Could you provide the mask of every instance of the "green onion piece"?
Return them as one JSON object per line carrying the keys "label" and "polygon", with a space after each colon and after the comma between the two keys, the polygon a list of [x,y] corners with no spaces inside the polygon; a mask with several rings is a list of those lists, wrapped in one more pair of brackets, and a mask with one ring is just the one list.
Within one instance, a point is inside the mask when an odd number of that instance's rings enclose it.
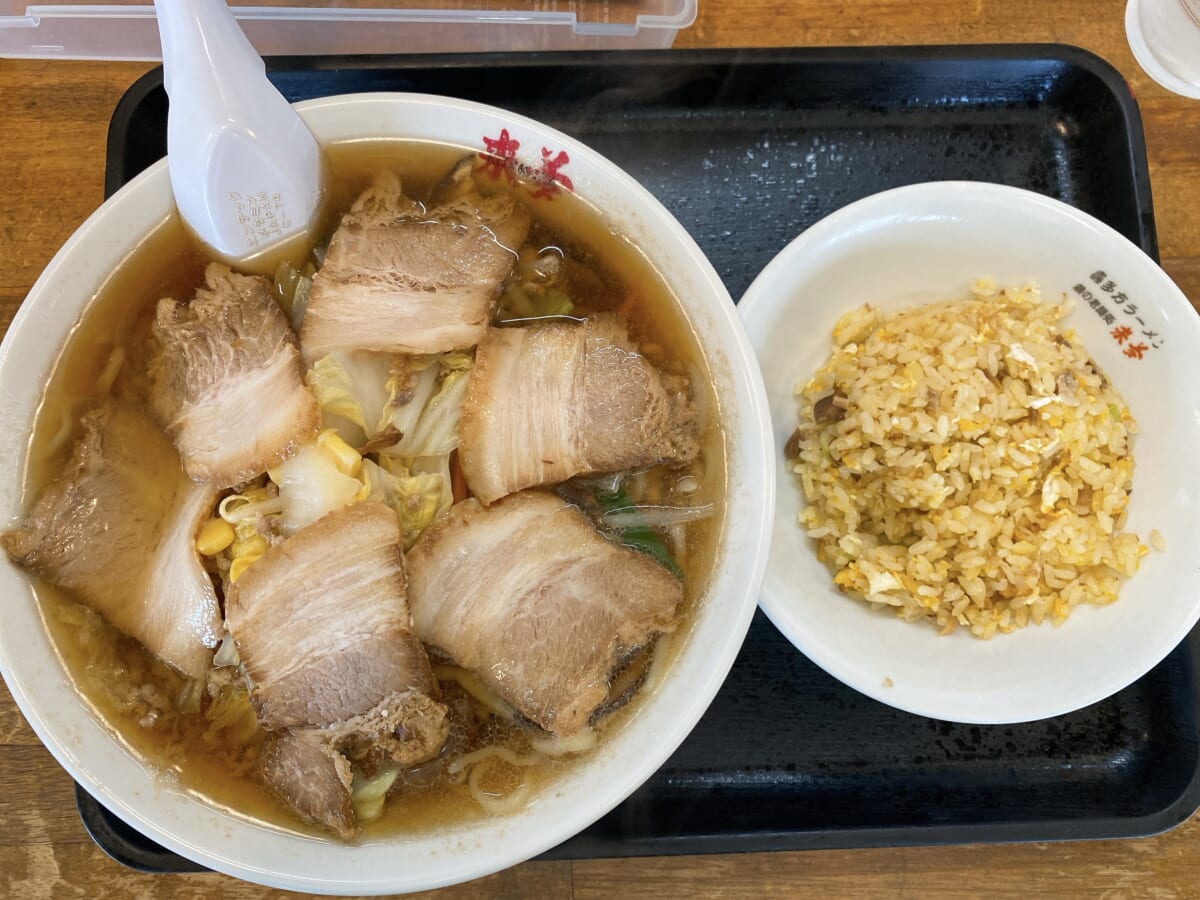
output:
{"label": "green onion piece", "polygon": [[[625,528],[620,531],[620,540],[623,545],[652,557],[678,578],[682,579],[683,575],[681,568],[659,535],[647,525],[643,524]],[[619,488],[615,491],[596,491],[595,497],[605,514],[619,510],[625,512],[636,508],[623,488]]]}

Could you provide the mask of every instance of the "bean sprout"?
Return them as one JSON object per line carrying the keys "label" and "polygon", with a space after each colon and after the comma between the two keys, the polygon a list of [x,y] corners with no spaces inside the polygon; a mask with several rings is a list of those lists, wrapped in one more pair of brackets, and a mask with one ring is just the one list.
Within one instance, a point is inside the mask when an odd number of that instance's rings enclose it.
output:
{"label": "bean sprout", "polygon": [[621,529],[645,526],[654,528],[701,520],[714,514],[715,507],[712,503],[699,506],[676,507],[672,506],[631,506],[618,509],[605,513],[602,517],[603,522],[611,528]]}
{"label": "bean sprout", "polygon": [[223,498],[218,507],[218,513],[223,520],[236,525],[252,517],[280,514],[283,510],[283,501],[279,496],[253,501],[241,494],[234,494]]}

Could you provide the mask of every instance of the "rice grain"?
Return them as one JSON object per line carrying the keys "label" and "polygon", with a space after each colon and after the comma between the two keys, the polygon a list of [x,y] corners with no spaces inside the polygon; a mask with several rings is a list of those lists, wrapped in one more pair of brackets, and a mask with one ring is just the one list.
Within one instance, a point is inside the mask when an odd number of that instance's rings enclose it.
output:
{"label": "rice grain", "polygon": [[[892,607],[902,619],[929,623],[945,635],[962,626],[979,639],[1049,620],[1058,626],[1079,603],[1110,604],[1147,550],[1135,534],[1122,531],[1133,475],[1132,437],[1137,427],[1124,401],[1071,332],[1060,333],[1058,326],[1070,303],[1042,303],[1035,287],[998,290],[980,281],[970,296],[887,314],[868,305],[847,314],[834,326],[832,358],[808,382],[797,386],[800,414],[792,466],[808,503],[798,518],[841,591],[880,607]],[[817,417],[813,411],[832,397],[844,415]],[[1152,531],[1150,543],[1161,550],[1162,536]]]}

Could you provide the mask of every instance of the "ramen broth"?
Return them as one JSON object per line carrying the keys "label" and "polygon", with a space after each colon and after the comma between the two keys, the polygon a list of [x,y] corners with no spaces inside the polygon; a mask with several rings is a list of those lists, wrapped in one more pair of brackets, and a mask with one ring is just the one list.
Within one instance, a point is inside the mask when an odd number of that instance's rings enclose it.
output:
{"label": "ramen broth", "polygon": [[[195,685],[58,590],[39,582],[36,587],[46,624],[63,662],[82,694],[120,740],[169,781],[218,805],[289,829],[324,834],[304,824],[254,778],[256,756],[265,735],[246,706],[221,729],[206,715],[212,704]],[[684,636],[715,559],[725,482],[723,435],[711,380],[694,333],[649,260],[627,240],[613,233],[597,212],[564,190],[551,199],[533,199],[519,186],[535,218],[526,246],[559,248],[584,274],[572,281],[577,314],[619,310],[642,353],[663,372],[689,375],[698,412],[705,425],[698,462],[683,470],[659,468],[632,476],[625,484],[635,503],[668,503],[681,477],[694,479],[688,502],[715,504],[715,515],[687,525],[684,546],[675,550],[684,573],[684,598],[675,635]],[[190,298],[201,283],[207,261],[174,215],[157,227],[101,288],[63,349],[42,400],[28,457],[27,504],[70,458],[79,416],[90,401],[107,390],[136,403],[146,402],[153,308],[160,297]],[[396,171],[406,194],[423,200],[468,148],[398,141],[336,145],[327,149],[327,170],[332,174],[321,238],[331,233],[339,217],[380,170]],[[485,817],[465,784],[457,783],[441,766],[424,765],[400,776],[380,819],[362,825],[364,838]],[[513,723],[492,714],[453,680],[437,655],[431,656],[451,718],[450,754],[442,762],[490,744],[506,747],[518,757],[530,756],[529,735],[545,737],[538,729]],[[531,797],[579,758],[571,755],[517,767],[493,758],[476,783],[485,793],[501,797],[526,784]],[[595,721],[599,744],[637,710],[637,678],[627,672],[618,691],[635,698]],[[667,639],[649,669],[661,671],[678,640]],[[500,177],[496,190],[514,190]]]}

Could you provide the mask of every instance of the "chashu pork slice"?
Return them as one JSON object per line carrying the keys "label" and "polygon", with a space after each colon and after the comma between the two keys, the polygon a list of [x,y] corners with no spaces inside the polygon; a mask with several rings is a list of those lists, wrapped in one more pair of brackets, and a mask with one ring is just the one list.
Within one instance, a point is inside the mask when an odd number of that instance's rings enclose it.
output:
{"label": "chashu pork slice", "polygon": [[259,762],[261,780],[305,822],[332,831],[345,841],[357,836],[358,826],[351,806],[352,772],[350,761],[330,745],[318,729],[287,729],[267,737]]}
{"label": "chashu pork slice", "polygon": [[543,491],[522,491],[485,508],[472,498],[455,505],[426,531],[407,556],[414,627],[421,640],[472,672],[529,719],[553,733],[567,736],[583,727],[606,698],[610,674],[621,657],[674,627],[683,589],[679,581],[649,557],[610,542],[597,532],[580,511],[554,495]]}
{"label": "chashu pork slice", "polygon": [[665,463],[687,463],[699,450],[695,411],[686,377],[662,375],[630,342],[623,322],[614,315],[597,315],[581,322],[546,322],[523,327],[492,328],[480,344],[462,406],[459,430],[461,468],[472,494],[485,504],[527,487],[557,483],[581,474],[613,472]]}
{"label": "chashu pork slice", "polygon": [[259,759],[259,778],[305,821],[332,831],[344,840],[356,836],[358,827],[351,806],[353,764],[359,765],[365,773],[374,773],[386,766],[404,769],[429,761],[439,754],[449,729],[446,707],[427,696],[410,691],[386,698],[378,707],[342,723],[324,727],[296,727],[270,733]]}
{"label": "chashu pork slice", "polygon": [[437,756],[450,730],[445,707],[426,695],[409,691],[389,697],[372,710],[336,725],[295,727],[269,733],[259,757],[259,779],[306,822],[327,829],[346,841],[358,834],[358,822],[350,805],[355,764],[367,773],[376,773],[381,767],[412,768]]}
{"label": "chashu pork slice", "polygon": [[157,306],[154,333],[161,348],[151,367],[153,380],[151,402],[156,415],[177,445],[189,477],[223,488],[251,479],[288,458],[301,444],[316,434],[320,422],[319,405],[304,381],[296,338],[272,293],[272,283],[268,278],[242,276],[215,262],[206,269],[205,284],[188,303],[163,298]]}
{"label": "chashu pork slice", "polygon": [[358,823],[351,806],[353,766],[357,764],[365,773],[373,774],[385,767],[408,769],[437,757],[450,731],[446,707],[424,694],[408,691],[388,697],[372,710],[335,725],[295,727],[269,733],[259,758],[259,779],[306,822],[330,830],[346,841],[358,835]]}
{"label": "chashu pork slice", "polygon": [[428,211],[402,194],[396,176],[384,175],[356,201],[333,235],[321,268],[314,277],[301,329],[301,344],[305,359],[313,362],[336,349],[357,349],[412,354],[434,353],[473,347],[485,333],[502,282],[508,277],[531,223],[528,211],[511,197],[470,195]]}
{"label": "chashu pork slice", "polygon": [[189,480],[169,439],[147,414],[115,400],[106,400],[82,416],[82,433],[69,463],[41,495],[19,527],[3,535],[2,544],[15,561],[103,615],[112,625],[141,642],[147,649],[186,675],[201,678],[210,667],[212,652],[223,631],[215,589],[194,548],[196,532],[215,504],[215,491]]}
{"label": "chashu pork slice", "polygon": [[411,630],[399,523],[395,512],[382,503],[368,501],[334,510],[273,547],[243,573],[226,597],[226,621],[251,684],[251,699],[264,726],[271,731],[299,725],[334,725],[377,709],[388,698],[412,692],[436,699],[439,691],[424,649]]}

